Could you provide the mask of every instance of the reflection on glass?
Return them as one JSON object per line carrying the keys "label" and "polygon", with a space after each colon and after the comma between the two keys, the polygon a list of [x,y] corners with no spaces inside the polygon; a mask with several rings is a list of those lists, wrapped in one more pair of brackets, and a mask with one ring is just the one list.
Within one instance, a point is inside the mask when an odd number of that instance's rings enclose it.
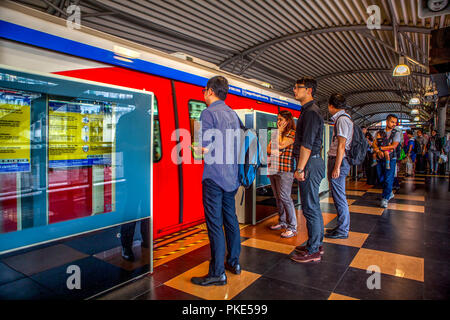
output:
{"label": "reflection on glass", "polygon": [[[189,110],[190,124],[191,140],[191,144],[195,144],[194,140],[198,135],[198,131],[199,125],[198,123],[200,119],[201,112],[207,108],[207,107],[206,103],[198,101],[191,100],[190,102],[189,100]],[[202,159],[204,155],[196,155],[192,150],[193,156],[196,159]]]}

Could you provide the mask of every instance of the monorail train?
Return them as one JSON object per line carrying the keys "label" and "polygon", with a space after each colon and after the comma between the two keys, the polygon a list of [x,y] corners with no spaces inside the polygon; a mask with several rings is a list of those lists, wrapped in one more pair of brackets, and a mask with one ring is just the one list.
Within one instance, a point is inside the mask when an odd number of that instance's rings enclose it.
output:
{"label": "monorail train", "polygon": [[[202,90],[208,78],[218,74],[226,76],[230,83],[230,92],[225,102],[234,109],[252,109],[274,114],[283,109],[291,110],[296,118],[299,114],[300,104],[287,95],[276,92],[252,81],[209,67],[133,43],[84,27],[78,30],[67,28],[66,21],[19,5],[3,2],[0,14],[0,64],[37,72],[50,73],[153,92],[155,97],[153,186],[153,237],[158,238],[204,222],[201,194],[202,165],[182,163],[178,165],[171,161],[171,151],[178,142],[170,140],[174,129],[192,129],[194,122],[206,106],[203,100]],[[48,171],[48,224],[89,216],[96,213],[111,211],[112,203],[111,192],[106,186],[111,177],[110,168],[106,165],[102,168],[90,166],[50,167]],[[10,218],[19,204],[17,198],[2,200],[1,207],[8,214],[3,217],[2,233],[19,230],[17,219]],[[15,173],[2,174],[2,192],[14,192],[17,187]],[[98,191],[93,190],[93,175],[105,182],[105,187]]]}

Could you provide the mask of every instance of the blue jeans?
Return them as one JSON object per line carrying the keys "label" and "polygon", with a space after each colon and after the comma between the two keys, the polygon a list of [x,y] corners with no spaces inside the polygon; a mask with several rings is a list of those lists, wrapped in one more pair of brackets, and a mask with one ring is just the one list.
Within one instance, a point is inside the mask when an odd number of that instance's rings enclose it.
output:
{"label": "blue jeans", "polygon": [[391,159],[390,162],[390,168],[388,171],[386,168],[386,161],[378,161],[377,168],[378,176],[380,180],[380,184],[383,186],[382,199],[388,200],[392,192],[395,172],[396,166],[396,159]]}
{"label": "blue jeans", "polygon": [[436,151],[435,150],[431,151],[428,151],[428,154],[430,166],[430,173],[435,172],[437,171],[438,167],[438,163],[440,155],[440,151]]}
{"label": "blue jeans", "polygon": [[320,184],[325,175],[325,164],[323,159],[319,155],[319,157],[310,158],[305,168],[305,180],[299,183],[302,210],[305,217],[308,234],[308,240],[306,246],[306,248],[310,254],[317,253],[323,242],[324,228],[323,218],[320,206],[319,190]]}
{"label": "blue jeans", "polygon": [[[207,179],[202,182],[202,193],[204,210],[211,250],[211,259],[209,267],[209,276],[214,277],[220,277],[225,271],[224,267],[225,251],[225,241],[228,249],[227,261],[232,267],[239,263],[239,258],[241,249],[239,224],[237,218],[235,208],[235,197],[237,190],[230,192],[226,192],[211,179]],[[223,230],[223,226],[225,230],[225,237]]]}
{"label": "blue jeans", "polygon": [[345,157],[341,164],[339,177],[335,179],[332,179],[332,172],[334,168],[336,158],[328,158],[328,177],[330,184],[331,192],[337,212],[338,217],[337,220],[338,225],[336,230],[337,234],[348,235],[350,223],[350,216],[349,209],[346,197],[346,178],[349,173],[350,169],[350,165]]}

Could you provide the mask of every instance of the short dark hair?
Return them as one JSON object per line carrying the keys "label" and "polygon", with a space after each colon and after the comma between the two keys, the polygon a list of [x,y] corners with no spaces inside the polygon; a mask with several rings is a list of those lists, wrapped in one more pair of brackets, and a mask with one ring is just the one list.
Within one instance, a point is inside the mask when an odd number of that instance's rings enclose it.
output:
{"label": "short dark hair", "polygon": [[411,130],[406,130],[406,133],[409,135],[413,135],[413,131]]}
{"label": "short dark hair", "polygon": [[339,93],[335,93],[330,96],[328,103],[338,109],[345,109],[347,108],[346,101],[345,97],[341,94]]}
{"label": "short dark hair", "polygon": [[386,119],[386,121],[388,121],[392,118],[394,118],[398,120],[399,119],[398,116],[397,116],[394,114],[389,114]]}
{"label": "short dark hair", "polygon": [[423,134],[423,130],[422,129],[418,129],[417,132],[418,133],[419,132]]}
{"label": "short dark hair", "polygon": [[314,96],[316,92],[317,88],[317,81],[311,77],[308,76],[304,76],[296,81],[296,84],[304,85],[307,88],[312,88],[312,96]]}
{"label": "short dark hair", "polygon": [[211,88],[216,96],[221,100],[225,100],[227,96],[229,88],[228,80],[225,77],[221,76],[216,76],[208,80],[206,88]]}
{"label": "short dark hair", "polygon": [[361,125],[361,129],[366,129],[367,127],[363,125],[362,127]]}

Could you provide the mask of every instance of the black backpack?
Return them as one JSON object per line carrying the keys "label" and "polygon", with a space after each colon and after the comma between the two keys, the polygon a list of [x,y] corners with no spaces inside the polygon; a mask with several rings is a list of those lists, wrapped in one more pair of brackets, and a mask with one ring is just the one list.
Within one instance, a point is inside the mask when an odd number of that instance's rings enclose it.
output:
{"label": "black backpack", "polygon": [[[353,122],[353,131],[352,140],[350,148],[346,153],[347,159],[350,165],[359,165],[363,163],[366,156],[369,144],[368,143],[360,127]],[[345,116],[351,119],[351,118],[348,114],[344,113],[344,114],[338,117],[335,122],[334,131],[334,137],[336,137],[337,131],[336,127],[337,123],[340,117]]]}
{"label": "black backpack", "polygon": [[416,140],[414,140],[414,146],[413,150],[415,154],[421,154],[422,152],[422,147],[420,143]]}

